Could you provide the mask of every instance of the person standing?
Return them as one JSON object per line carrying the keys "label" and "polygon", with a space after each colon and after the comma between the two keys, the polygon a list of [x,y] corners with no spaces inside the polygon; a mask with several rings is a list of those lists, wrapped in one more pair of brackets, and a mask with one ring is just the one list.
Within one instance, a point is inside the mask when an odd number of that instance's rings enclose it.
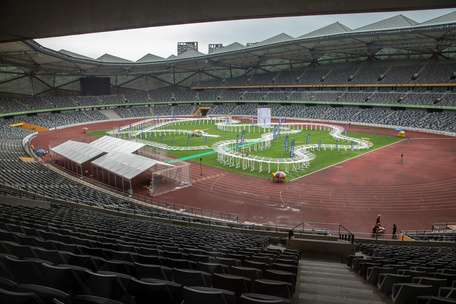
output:
{"label": "person standing", "polygon": [[393,225],[392,238],[395,239],[398,237],[396,235],[397,227],[394,223]]}

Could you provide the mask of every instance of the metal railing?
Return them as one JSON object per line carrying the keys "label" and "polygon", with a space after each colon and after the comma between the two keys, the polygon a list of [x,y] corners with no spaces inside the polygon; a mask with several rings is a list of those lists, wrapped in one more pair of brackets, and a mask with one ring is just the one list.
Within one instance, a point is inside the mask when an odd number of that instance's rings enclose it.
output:
{"label": "metal railing", "polygon": [[300,234],[309,234],[325,236],[334,236],[341,240],[350,241],[353,245],[354,241],[354,234],[347,229],[342,225],[338,223],[332,223],[312,222],[304,221],[299,224],[291,229],[290,229],[289,233],[289,237],[293,236],[295,233]]}

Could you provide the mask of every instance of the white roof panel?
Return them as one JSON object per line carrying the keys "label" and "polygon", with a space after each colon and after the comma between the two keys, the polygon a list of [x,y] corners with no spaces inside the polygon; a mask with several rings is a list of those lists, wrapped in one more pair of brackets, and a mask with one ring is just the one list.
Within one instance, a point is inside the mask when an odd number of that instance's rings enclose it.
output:
{"label": "white roof panel", "polygon": [[51,149],[51,150],[56,153],[78,164],[82,164],[104,153],[103,149],[100,149],[95,146],[92,146],[89,144],[70,140]]}
{"label": "white roof panel", "polygon": [[106,152],[112,152],[133,153],[146,145],[142,143],[133,142],[113,137],[109,136],[104,136],[98,139],[93,142],[89,145],[94,146]]}
{"label": "white roof panel", "polygon": [[134,154],[125,153],[121,152],[112,152],[107,154],[92,162],[92,164],[99,167],[104,169],[125,179],[130,180],[143,172],[147,170],[151,167],[157,164],[172,166],[172,165],[156,160]]}

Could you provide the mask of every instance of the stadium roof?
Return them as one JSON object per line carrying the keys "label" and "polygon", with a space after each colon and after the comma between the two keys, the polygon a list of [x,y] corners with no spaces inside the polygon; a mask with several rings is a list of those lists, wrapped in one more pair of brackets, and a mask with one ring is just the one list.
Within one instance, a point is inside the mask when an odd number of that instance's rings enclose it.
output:
{"label": "stadium roof", "polygon": [[46,48],[31,40],[20,42],[0,43],[0,94],[37,95],[45,95],[60,90],[65,94],[71,92],[80,95],[79,77],[92,76],[111,76],[111,83],[116,92],[134,92],[160,89],[198,86],[202,82],[258,74],[330,64],[388,60],[427,60],[431,59],[456,60],[456,11],[421,23],[400,15],[367,25],[353,30],[340,23],[335,23],[295,38],[283,33],[259,42],[250,46],[234,43],[208,54],[204,54],[193,50],[165,59],[149,54],[134,62],[107,54],[97,59],[93,59],[67,51],[54,51]]}
{"label": "stadium roof", "polygon": [[166,25],[214,21],[272,17],[351,13],[364,12],[378,12],[446,8],[454,7],[454,0],[417,0],[413,1],[401,0],[390,0],[376,1],[354,0],[348,1],[328,0],[284,1],[266,0],[246,2],[242,0],[233,0],[229,1],[219,0],[206,1],[202,0],[193,1],[181,0],[139,0],[129,1],[125,0],[95,1],[88,0],[72,1],[48,0],[44,2],[38,1],[16,0],[2,0],[0,6],[0,42],[22,41],[31,39],[108,31]]}

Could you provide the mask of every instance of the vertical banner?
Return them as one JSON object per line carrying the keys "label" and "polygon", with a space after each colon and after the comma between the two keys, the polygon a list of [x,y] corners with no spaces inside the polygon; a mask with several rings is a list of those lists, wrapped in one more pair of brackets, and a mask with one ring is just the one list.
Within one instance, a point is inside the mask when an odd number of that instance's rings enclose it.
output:
{"label": "vertical banner", "polygon": [[354,141],[352,141],[351,144],[351,150],[354,150]]}
{"label": "vertical banner", "polygon": [[309,145],[310,139],[310,133],[309,135],[308,133],[307,138],[306,144]]}
{"label": "vertical banner", "polygon": [[274,126],[273,133],[273,140],[276,140],[276,130],[277,132],[276,126]]}
{"label": "vertical banner", "polygon": [[279,117],[279,126],[283,125],[282,124],[282,120],[280,115]]}
{"label": "vertical banner", "polygon": [[295,140],[294,139],[291,143],[290,153],[290,157],[293,157],[294,153]]}
{"label": "vertical banner", "polygon": [[174,140],[175,140],[173,136],[172,138],[172,145],[174,145]]}
{"label": "vertical banner", "polygon": [[348,124],[346,125],[345,136],[348,136],[349,128],[350,128],[350,124]]}
{"label": "vertical banner", "polygon": [[174,111],[173,116],[173,121],[175,121],[176,117],[176,113]]}
{"label": "vertical banner", "polygon": [[251,118],[252,126],[254,126],[254,118],[252,114]]}
{"label": "vertical banner", "polygon": [[280,128],[281,127],[277,126],[277,136],[281,137],[280,136]]}
{"label": "vertical banner", "polygon": [[269,127],[271,124],[271,108],[258,108],[257,111],[257,125],[260,127]]}
{"label": "vertical banner", "polygon": [[130,123],[129,128],[129,130],[132,131],[132,125]]}
{"label": "vertical banner", "polygon": [[150,140],[153,141],[153,133],[151,133],[150,136]]}
{"label": "vertical banner", "polygon": [[210,118],[211,124],[213,124],[213,120],[211,116]]}
{"label": "vertical banner", "polygon": [[189,147],[190,143],[190,137],[188,137],[187,144]]}
{"label": "vertical banner", "polygon": [[336,150],[338,150],[338,140],[336,140]]}
{"label": "vertical banner", "polygon": [[207,136],[205,136],[205,145],[207,145]]}
{"label": "vertical banner", "polygon": [[160,116],[158,111],[157,116],[157,121],[159,121],[159,116]]}
{"label": "vertical banner", "polygon": [[120,133],[121,129],[121,126],[119,124],[119,129],[118,129]]}
{"label": "vertical banner", "polygon": [[163,141],[163,135],[161,135],[160,140],[161,144]]}
{"label": "vertical banner", "polygon": [[144,138],[144,134],[141,130],[141,139],[143,139]]}
{"label": "vertical banner", "polygon": [[246,131],[244,130],[243,130],[241,138],[241,145],[242,147],[244,143],[245,135]]}
{"label": "vertical banner", "polygon": [[320,152],[321,148],[321,139],[318,144],[318,149]]}
{"label": "vertical banner", "polygon": [[288,152],[289,144],[289,136],[287,135],[285,139],[285,152]]}
{"label": "vertical banner", "polygon": [[237,134],[236,143],[235,153],[236,152],[238,152],[238,146],[239,134]]}

